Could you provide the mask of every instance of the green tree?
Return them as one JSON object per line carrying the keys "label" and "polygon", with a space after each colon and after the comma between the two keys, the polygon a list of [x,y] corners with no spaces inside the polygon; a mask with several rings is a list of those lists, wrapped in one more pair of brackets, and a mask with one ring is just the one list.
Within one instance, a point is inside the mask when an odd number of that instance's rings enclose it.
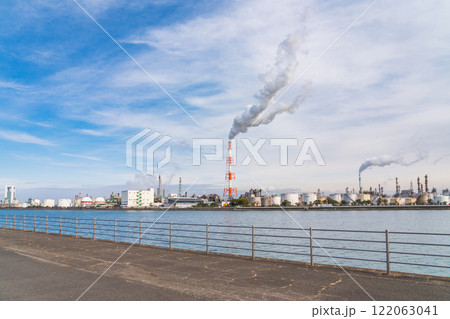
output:
{"label": "green tree", "polygon": [[282,203],[282,206],[291,206],[291,205],[290,201],[286,200],[285,199]]}

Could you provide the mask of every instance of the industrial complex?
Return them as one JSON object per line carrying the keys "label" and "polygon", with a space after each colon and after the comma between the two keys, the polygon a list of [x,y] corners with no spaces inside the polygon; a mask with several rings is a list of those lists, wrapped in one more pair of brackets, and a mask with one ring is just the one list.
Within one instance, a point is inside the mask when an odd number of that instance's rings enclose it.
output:
{"label": "industrial complex", "polygon": [[[119,193],[113,193],[106,197],[76,194],[73,198],[48,198],[42,199],[30,198],[25,202],[19,202],[16,198],[16,187],[12,185],[5,185],[4,200],[0,201],[0,208],[106,208],[110,207],[131,208],[176,207],[176,208],[241,206],[246,207],[276,207],[281,206],[290,207],[294,206],[301,207],[365,206],[376,206],[395,205],[399,206],[414,205],[450,205],[450,192],[448,188],[440,191],[429,185],[428,175],[424,175],[423,182],[419,176],[415,188],[412,181],[407,189],[401,189],[398,178],[395,179],[395,194],[386,194],[380,185],[364,189],[359,178],[359,192],[346,188],[344,192],[327,194],[318,189],[317,191],[304,193],[296,192],[277,194],[268,194],[260,189],[252,189],[238,193],[237,189],[231,185],[236,176],[231,171],[231,165],[227,165],[226,179],[226,186],[222,197],[217,194],[212,194],[199,196],[182,193],[182,180],[179,178],[178,193],[166,193],[162,186],[161,176],[159,176],[159,183],[155,192],[155,188],[123,190]],[[226,162],[232,163],[231,155]]]}

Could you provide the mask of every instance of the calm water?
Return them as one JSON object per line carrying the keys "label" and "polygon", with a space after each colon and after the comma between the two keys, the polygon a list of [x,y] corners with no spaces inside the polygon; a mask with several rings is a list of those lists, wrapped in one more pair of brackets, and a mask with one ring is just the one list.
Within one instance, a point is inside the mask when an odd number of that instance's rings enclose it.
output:
{"label": "calm water", "polygon": [[[450,211],[437,210],[391,211],[289,211],[290,217],[282,210],[272,211],[168,211],[160,218],[159,222],[220,225],[249,226],[256,225],[256,256],[303,261],[309,261],[309,234],[299,230],[269,230],[257,227],[300,228],[292,219],[293,217],[303,228],[376,231],[436,233],[450,233]],[[385,233],[351,233],[312,231],[318,244],[326,249],[315,248],[315,254],[322,256],[314,258],[316,263],[333,264],[337,262],[342,265],[379,269],[385,269]],[[20,210],[0,210],[0,226],[4,226],[4,215],[8,214],[8,225],[12,226],[12,216],[17,215],[16,228],[22,228],[22,216],[26,215],[27,228],[32,228],[32,216],[88,219],[79,223],[85,224],[85,236],[92,236],[92,219],[97,218],[96,238],[112,239],[113,224],[102,220],[119,220],[118,230],[139,230],[128,226],[138,226],[133,221],[153,222],[164,212],[158,211],[108,211]],[[450,247],[399,244],[398,242],[410,242],[429,243],[450,245],[450,236],[427,236],[396,234],[390,234],[392,271],[398,271],[445,276],[450,277],[450,269],[395,264],[395,262],[429,264],[450,266],[450,258],[443,257],[396,254],[396,252],[407,252],[446,255],[450,256]],[[247,255],[251,255],[251,228],[210,227],[210,251],[214,251]],[[200,232],[184,232],[185,226],[174,225],[173,247],[201,250],[205,249],[205,234]],[[168,247],[168,225],[155,225],[143,239],[143,243]],[[118,240],[132,242],[139,235],[137,231],[126,236],[118,236]],[[373,243],[331,240],[335,238],[381,241]],[[355,249],[374,250],[378,252],[363,252],[336,250],[336,247]],[[63,233],[74,233],[73,223],[63,225]],[[204,231],[204,226],[189,226],[191,230]],[[242,240],[243,244],[227,241],[219,241],[219,239]],[[344,258],[360,258],[380,261],[358,261]],[[37,229],[42,231],[46,221],[42,220]],[[272,237],[271,235],[291,236],[291,238]],[[221,232],[234,232],[234,235],[219,234]],[[59,227],[49,230],[57,233]],[[306,238],[292,238],[297,236]]]}

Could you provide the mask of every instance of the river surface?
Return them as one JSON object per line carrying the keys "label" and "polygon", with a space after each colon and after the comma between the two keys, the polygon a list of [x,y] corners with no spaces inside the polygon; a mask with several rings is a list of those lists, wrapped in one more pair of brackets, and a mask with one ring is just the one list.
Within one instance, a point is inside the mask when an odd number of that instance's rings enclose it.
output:
{"label": "river surface", "polygon": [[[117,233],[117,240],[129,242],[133,242],[139,238],[139,221],[143,221],[142,231],[142,243],[168,247],[169,231],[169,222],[173,222],[172,247],[199,250],[206,249],[205,236],[205,225],[209,224],[209,251],[251,256],[252,243],[251,226],[255,226],[255,256],[310,262],[310,249],[309,228],[313,229],[315,263],[334,264],[376,269],[386,269],[386,230],[389,230],[391,271],[398,271],[450,277],[450,262],[450,257],[413,255],[418,254],[441,255],[450,256],[450,210],[336,211],[291,211],[285,212],[281,210],[265,211],[166,211],[148,211],[50,210],[0,210],[0,226],[5,226],[5,215],[8,215],[7,227],[13,227],[13,215],[16,215],[16,228],[22,228],[25,214],[25,229],[33,229],[34,216],[38,216],[36,230],[45,231],[45,216],[49,218],[48,232],[59,232],[59,217],[62,217],[62,233],[74,234],[75,217],[79,219],[78,234],[93,237],[93,219],[96,218],[95,238],[114,239],[114,220],[118,220]],[[399,234],[395,232],[440,233],[449,235],[433,235]],[[374,233],[325,231],[328,230],[344,230],[375,231]],[[408,263],[443,266],[445,267],[429,267],[405,264]],[[413,245],[404,243],[427,243],[432,245]],[[188,226],[178,224],[196,224]],[[243,226],[242,228],[230,226]],[[157,220],[157,224],[151,225]]]}

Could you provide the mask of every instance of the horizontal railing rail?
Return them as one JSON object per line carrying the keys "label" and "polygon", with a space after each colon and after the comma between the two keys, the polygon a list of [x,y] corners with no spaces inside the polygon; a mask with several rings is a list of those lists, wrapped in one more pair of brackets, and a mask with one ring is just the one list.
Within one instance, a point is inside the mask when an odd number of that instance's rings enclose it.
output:
{"label": "horizontal railing rail", "polygon": [[[420,267],[426,269],[443,269],[445,277],[450,275],[450,233],[420,232],[338,229],[309,229],[281,227],[228,225],[144,221],[119,219],[114,220],[44,216],[36,216],[0,215],[0,227],[28,231],[51,233],[79,237],[164,247],[171,249],[178,248],[199,251],[246,255],[253,259],[258,257],[294,260],[306,262],[313,266],[318,259],[321,264],[335,264],[339,261],[359,262],[359,264],[350,264],[363,268],[385,269],[389,275],[392,265]],[[379,263],[384,264],[382,268],[378,267]]]}

